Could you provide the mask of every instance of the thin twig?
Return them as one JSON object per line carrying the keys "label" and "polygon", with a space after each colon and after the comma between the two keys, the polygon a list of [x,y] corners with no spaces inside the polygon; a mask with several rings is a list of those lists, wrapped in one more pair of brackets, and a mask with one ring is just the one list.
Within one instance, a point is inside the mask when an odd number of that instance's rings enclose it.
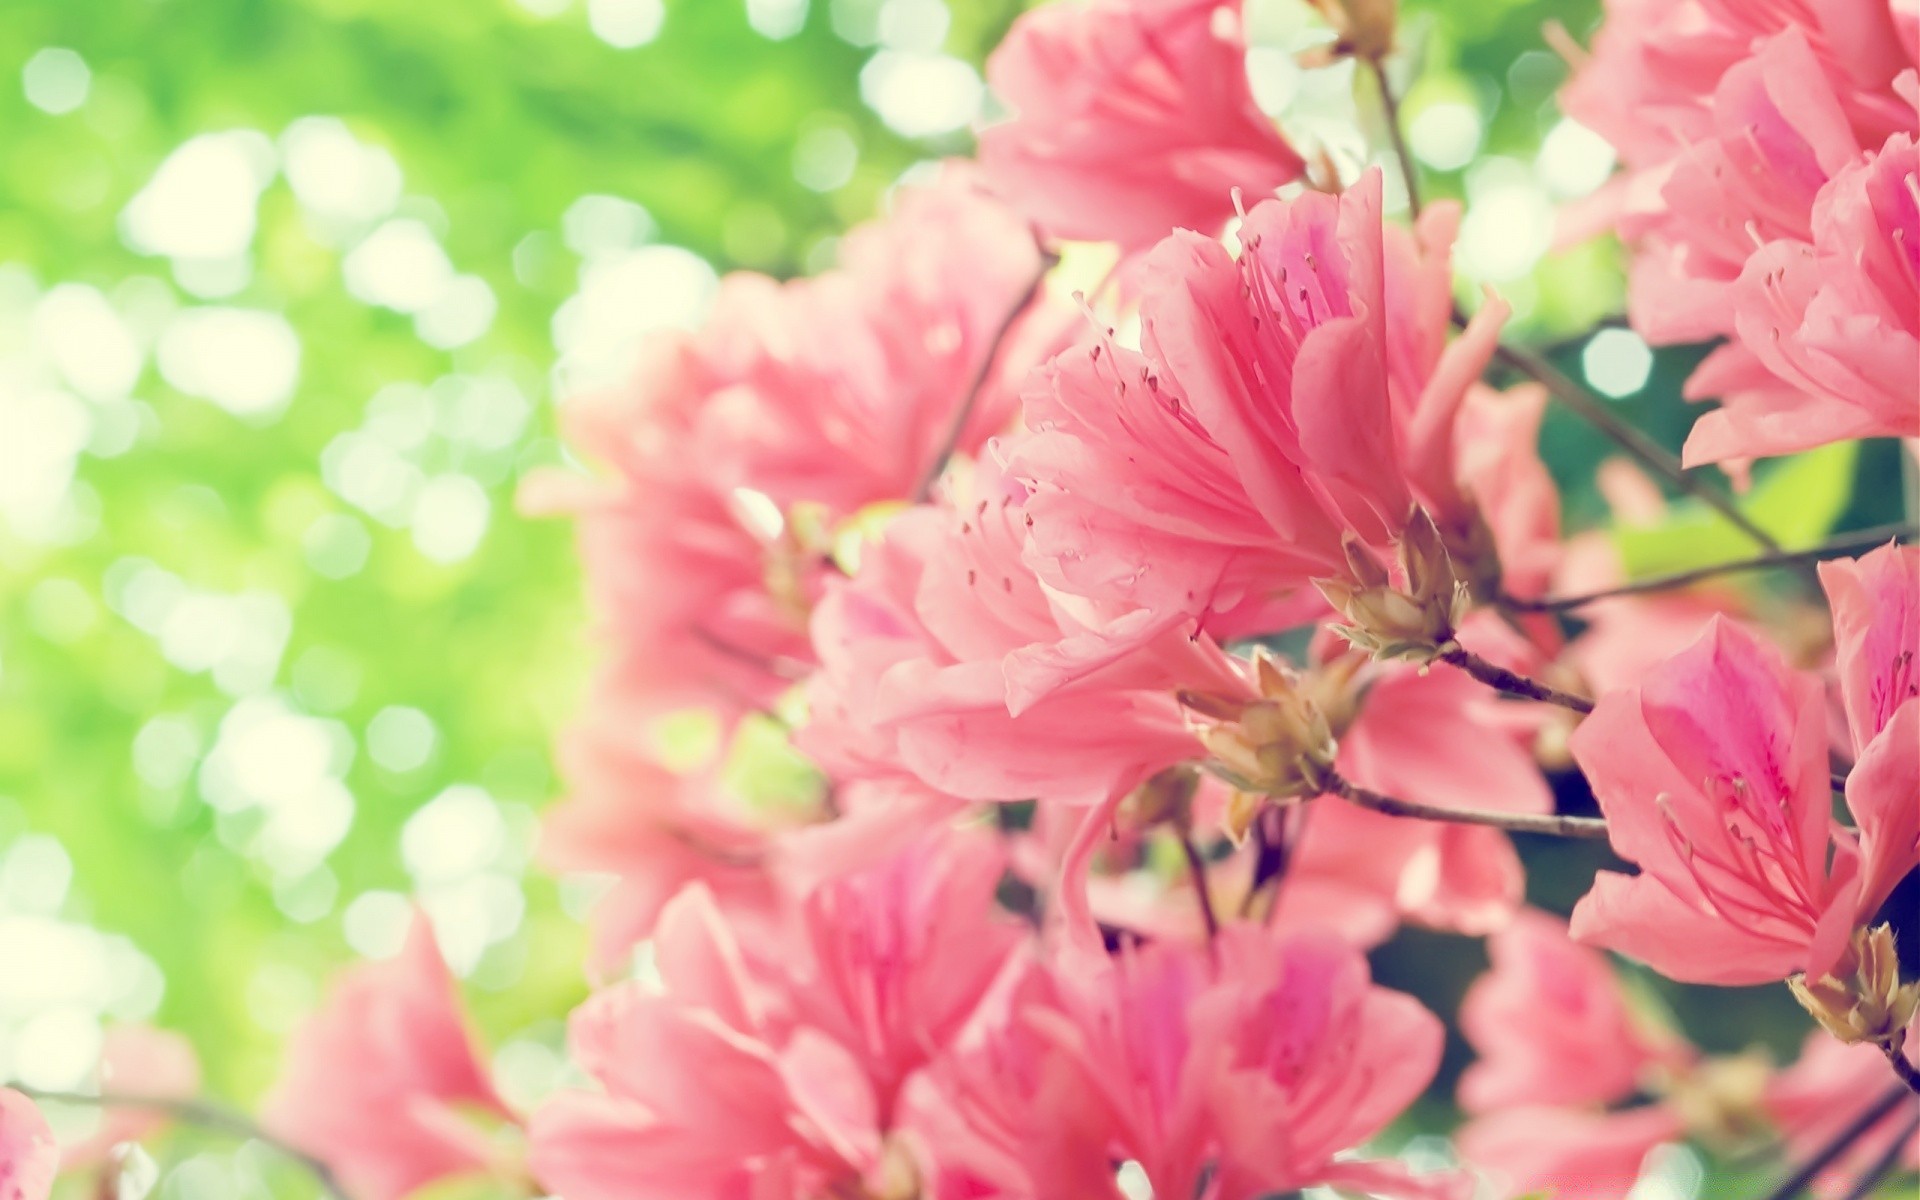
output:
{"label": "thin twig", "polygon": [[1781,566],[1798,565],[1866,551],[1891,541],[1920,537],[1920,527],[1906,523],[1895,523],[1845,535],[1806,550],[1771,552],[1756,556],[1648,578],[1611,588],[1581,595],[1529,600],[1502,596],[1500,605],[1514,610],[1530,612],[1567,612],[1601,600],[1670,590],[1724,575]]}
{"label": "thin twig", "polygon": [[1562,691],[1501,666],[1457,645],[1439,654],[1438,660],[1457,667],[1478,681],[1504,693],[1527,699],[1556,705],[1584,715],[1593,711],[1593,702],[1586,698]]}
{"label": "thin twig", "polygon": [[912,501],[917,504],[927,500],[964,436],[966,427],[991,376],[1003,344],[1015,326],[1040,292],[1049,273],[1059,260],[1058,255],[1042,250],[1039,268],[1028,287],[1006,313],[989,341],[965,395],[955,412],[936,452],[929,461],[912,494]]}
{"label": "thin twig", "polygon": [[[1781,551],[1779,543],[1737,508],[1729,496],[1706,480],[1685,470],[1679,459],[1634,426],[1620,418],[1606,403],[1540,356],[1528,350],[1504,344],[1496,347],[1495,356],[1503,365],[1544,385],[1551,395],[1617,443],[1629,455],[1685,493],[1698,498],[1767,551]],[[1455,322],[1465,325],[1464,312],[1456,311]]]}
{"label": "thin twig", "polygon": [[1219,935],[1220,926],[1213,904],[1209,886],[1206,860],[1190,835],[1183,833],[1179,839],[1189,870],[1199,910],[1210,943]]}
{"label": "thin twig", "polygon": [[1909,1060],[1901,1047],[1890,1045],[1885,1047],[1885,1053],[1895,1074],[1906,1087],[1916,1095],[1920,1095],[1920,1071]]}
{"label": "thin twig", "polygon": [[1867,1200],[1884,1180],[1896,1170],[1908,1145],[1920,1131],[1920,1110],[1917,1110],[1886,1148],[1862,1173],[1843,1200]]}
{"label": "thin twig", "polygon": [[1383,59],[1373,56],[1367,59],[1380,94],[1391,145],[1400,166],[1406,191],[1410,215],[1416,220],[1420,217],[1422,209],[1416,165],[1405,139],[1401,124],[1399,100],[1391,84]]}
{"label": "thin twig", "polygon": [[1605,840],[1608,835],[1607,821],[1602,819],[1554,815],[1520,814],[1481,810],[1455,809],[1424,804],[1386,795],[1358,785],[1333,773],[1327,781],[1326,791],[1358,806],[1387,815],[1450,823],[1484,826],[1515,832],[1574,838]]}
{"label": "thin twig", "polygon": [[204,1099],[107,1092],[89,1093],[39,1089],[19,1083],[11,1086],[35,1101],[79,1106],[144,1110],[160,1113],[180,1123],[263,1144],[311,1174],[324,1193],[335,1200],[348,1200],[346,1191],[326,1161],[271,1134],[244,1114]]}
{"label": "thin twig", "polygon": [[1822,1172],[1849,1150],[1854,1144],[1907,1100],[1907,1091],[1903,1086],[1891,1089],[1872,1105],[1859,1114],[1767,1196],[1764,1200],[1793,1200]]}

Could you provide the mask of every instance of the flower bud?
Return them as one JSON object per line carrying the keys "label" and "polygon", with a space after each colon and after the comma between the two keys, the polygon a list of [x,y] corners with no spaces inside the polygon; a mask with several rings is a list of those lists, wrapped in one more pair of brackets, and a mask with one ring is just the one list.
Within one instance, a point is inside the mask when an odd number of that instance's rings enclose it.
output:
{"label": "flower bud", "polygon": [[1883,923],[1869,930],[1855,930],[1852,942],[1853,967],[1850,978],[1844,980],[1828,975],[1814,982],[1799,974],[1787,980],[1795,997],[1818,1022],[1839,1040],[1850,1044],[1864,1042],[1897,1049],[1920,1007],[1920,982],[1901,985],[1893,928]]}
{"label": "flower bud", "polygon": [[1769,1127],[1764,1104],[1767,1086],[1773,1075],[1773,1066],[1765,1052],[1750,1051],[1734,1056],[1707,1059],[1688,1068],[1672,1081],[1666,1092],[1667,1103],[1690,1135],[1713,1146],[1736,1146],[1763,1136]]}
{"label": "flower bud", "polygon": [[1242,793],[1229,804],[1228,832],[1237,839],[1242,838],[1266,800],[1314,796],[1323,790],[1335,756],[1335,743],[1325,718],[1296,673],[1262,652],[1253,660],[1257,700],[1206,693],[1183,692],[1179,697],[1196,729],[1196,735],[1211,757],[1208,768],[1234,785]]}
{"label": "flower bud", "polygon": [[1424,510],[1415,509],[1398,543],[1398,558],[1406,584],[1396,588],[1387,570],[1359,540],[1350,534],[1345,542],[1349,570],[1346,577],[1314,580],[1316,586],[1348,624],[1333,626],[1350,644],[1381,659],[1404,659],[1425,664],[1455,647],[1455,629],[1468,604],[1468,587],[1456,575],[1439,531]]}
{"label": "flower bud", "polygon": [[1309,0],[1335,30],[1338,38],[1330,49],[1332,57],[1354,57],[1372,60],[1382,59],[1392,51],[1397,20],[1397,0]]}

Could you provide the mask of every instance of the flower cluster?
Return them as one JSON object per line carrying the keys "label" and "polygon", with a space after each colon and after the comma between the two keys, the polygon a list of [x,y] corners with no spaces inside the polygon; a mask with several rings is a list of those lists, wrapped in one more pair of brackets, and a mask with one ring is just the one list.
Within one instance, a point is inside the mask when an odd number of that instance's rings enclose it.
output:
{"label": "flower cluster", "polygon": [[[1920,549],[1892,543],[1820,564],[1831,643],[1804,636],[1807,605],[1722,590],[1577,592],[1621,582],[1604,534],[1562,537],[1557,490],[1536,446],[1549,385],[1489,386],[1509,307],[1489,294],[1464,313],[1451,264],[1459,207],[1435,201],[1398,220],[1382,168],[1314,167],[1253,101],[1244,15],[1234,0],[1057,0],[1018,19],[987,70],[1008,115],[981,131],[977,161],[942,163],[839,245],[839,266],[809,279],[727,278],[703,326],[655,336],[625,388],[567,403],[573,441],[600,473],[539,478],[525,502],[576,516],[605,655],[590,697],[560,750],[569,793],[544,819],[543,862],[612,879],[592,913],[591,995],[570,1017],[573,1081],[522,1112],[499,1095],[424,918],[397,959],[355,968],[294,1041],[263,1128],[326,1167],[355,1200],[396,1200],[455,1175],[575,1200],[1186,1200],[1248,1200],[1320,1185],[1373,1197],[1618,1199],[1661,1144],[1816,1149],[1851,1128],[1825,1187],[1911,1152],[1894,1122],[1854,1126],[1874,1090],[1914,1080],[1920,984],[1903,977],[1890,900],[1920,862]],[[1612,213],[1632,255],[1632,321],[1654,342],[1720,340],[1689,386],[1722,402],[1695,425],[1688,459],[1739,462],[1853,438],[1920,435],[1920,162],[1911,4],[1616,0],[1564,103],[1621,152]],[[1474,1050],[1453,1161],[1414,1170],[1377,1140],[1435,1082],[1445,1025],[1415,999],[1372,982],[1366,953],[1406,924],[1489,940],[1492,962],[1459,1015]],[[1620,976],[1605,950],[1692,985],[1787,984],[1821,1028],[1796,1067],[1704,1052]],[[1564,920],[1531,907],[1515,833],[1604,839],[1616,857]],[[0,1198],[44,1195],[52,1144],[21,1099],[0,1093]],[[1392,4],[1325,2],[1335,35],[1316,60],[1392,53]],[[801,780],[770,799],[729,767],[758,738],[805,758]],[[1070,298],[1065,242],[1107,242],[1112,272]],[[671,731],[686,712],[705,714],[708,746]],[[1611,462],[1602,489],[1626,502],[1636,482]]]}

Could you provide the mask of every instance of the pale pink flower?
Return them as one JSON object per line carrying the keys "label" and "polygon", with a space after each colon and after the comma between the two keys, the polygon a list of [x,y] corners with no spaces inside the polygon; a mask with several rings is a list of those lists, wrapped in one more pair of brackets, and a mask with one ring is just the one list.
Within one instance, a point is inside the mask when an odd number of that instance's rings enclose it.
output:
{"label": "pale pink flower", "polygon": [[571,1027],[575,1059],[602,1085],[600,1093],[562,1092],[536,1113],[532,1128],[531,1166],[543,1185],[576,1198],[807,1197],[844,1192],[895,1168],[894,1136],[906,1086],[964,1027],[1021,942],[1019,932],[991,904],[1000,869],[999,848],[990,836],[955,833],[925,838],[882,867],[824,885],[799,904],[801,936],[779,969],[751,964],[709,894],[698,884],[675,898],[661,918],[654,943],[663,989],[658,995],[632,983],[603,992],[576,1013]]}
{"label": "pale pink flower", "polygon": [[502,1165],[489,1131],[516,1120],[491,1085],[462,1011],[455,984],[424,916],[416,916],[398,958],[355,966],[336,981],[325,1006],[293,1035],[280,1079],[264,1104],[262,1123],[281,1138],[329,1164],[356,1200],[397,1200],[437,1180],[485,1173]]}
{"label": "pale pink flower", "polygon": [[1700,418],[1685,448],[1688,463],[1786,453],[1850,438],[1920,434],[1920,227],[1920,151],[1910,133],[1898,133],[1870,158],[1845,167],[1823,188],[1814,207],[1810,240],[1780,239],[1753,253],[1736,284],[1732,331],[1769,380],[1747,370],[1724,389],[1711,379],[1703,390],[1725,394],[1724,406]]}
{"label": "pale pink flower", "polygon": [[1611,968],[1602,953],[1571,941],[1564,920],[1539,910],[1525,910],[1488,942],[1493,967],[1468,990],[1460,1012],[1460,1028],[1479,1056],[1459,1081],[1459,1101],[1466,1111],[1480,1115],[1526,1105],[1573,1106],[1618,1104],[1644,1085],[1650,1069],[1684,1062],[1692,1056],[1682,1042],[1632,1014]]}
{"label": "pale pink flower", "polygon": [[59,1148],[47,1123],[31,1099],[12,1089],[0,1088],[0,1200],[46,1200],[51,1194],[60,1162]]}
{"label": "pale pink flower", "polygon": [[1416,499],[1446,528],[1464,532],[1473,510],[1456,473],[1455,428],[1462,399],[1486,363],[1505,307],[1490,303],[1467,336],[1448,344],[1451,300],[1448,252],[1457,212],[1434,205],[1413,235],[1382,226],[1380,174],[1374,170],[1339,198],[1316,193],[1254,207],[1239,233],[1244,250],[1236,260],[1217,242],[1183,231],[1164,240],[1144,261],[1140,353],[1104,341],[1062,355],[1028,389],[1027,435],[1011,449],[1012,471],[1032,485],[1033,548],[1045,583],[1107,603],[1204,616],[1203,629],[1222,637],[1284,628],[1319,611],[1301,591],[1312,577],[1344,573],[1344,535],[1382,547],[1400,534]]}
{"label": "pale pink flower", "polygon": [[987,62],[988,82],[1013,116],[979,131],[979,159],[988,182],[1032,219],[1049,238],[1117,242],[1127,251],[1146,249],[1177,227],[1216,234],[1234,212],[1234,188],[1258,198],[1301,176],[1304,164],[1255,102],[1247,75],[1237,4],[1214,0],[1075,0],[1044,5],[1020,17]]}
{"label": "pale pink flower", "polygon": [[953,1173],[994,1180],[998,1189],[972,1195],[1119,1198],[1113,1163],[1135,1162],[1156,1195],[1243,1200],[1323,1183],[1385,1197],[1437,1198],[1470,1195],[1470,1181],[1451,1175],[1416,1177],[1389,1163],[1347,1158],[1344,1153],[1375,1135],[1420,1093],[1439,1063],[1441,1024],[1410,998],[1371,985],[1362,955],[1334,938],[1274,933],[1257,925],[1234,923],[1210,945],[1164,941],[1122,949],[1115,955],[1067,948],[1046,978],[1028,984],[994,1030],[956,1056],[942,1080],[974,1137],[957,1143]]}
{"label": "pale pink flower", "polygon": [[1476,1119],[1458,1133],[1455,1141],[1463,1161],[1486,1171],[1497,1182],[1497,1195],[1519,1197],[1542,1191],[1558,1200],[1618,1200],[1629,1195],[1639,1178],[1648,1155],[1657,1147],[1680,1140],[1686,1133],[1678,1116],[1666,1105],[1652,1105],[1615,1112],[1548,1106],[1527,1106],[1505,1109]]}
{"label": "pale pink flower", "polygon": [[1887,843],[1866,818],[1901,799],[1899,769],[1911,767],[1915,752],[1889,752],[1885,770],[1860,766],[1848,782],[1848,803],[1861,822],[1859,834],[1831,829],[1825,702],[1818,680],[1789,670],[1776,651],[1717,617],[1697,642],[1628,689],[1606,694],[1572,737],[1572,752],[1594,786],[1615,850],[1642,870],[1634,877],[1603,871],[1572,917],[1575,937],[1639,958],[1669,977],[1688,982],[1751,985],[1804,971],[1817,980],[1840,963],[1852,932],[1875,913],[1891,884],[1920,859],[1913,847]]}
{"label": "pale pink flower", "polygon": [[[706,705],[729,717],[769,706],[811,666],[806,618],[829,573],[835,534],[870,505],[908,500],[948,442],[951,425],[966,413],[953,448],[968,454],[1011,421],[1017,378],[1052,346],[1061,322],[1027,301],[1043,262],[1024,225],[955,167],[930,186],[902,189],[893,214],[846,235],[842,267],[792,284],[740,273],[723,281],[712,311],[700,330],[659,332],[647,345],[632,383],[618,391],[568,401],[565,418],[571,441],[610,471],[605,484],[548,473],[532,482],[522,501],[530,509],[578,512],[590,594],[613,654],[603,685],[660,711]],[[1000,330],[1019,313],[1027,313],[1001,345]]]}
{"label": "pale pink flower", "polygon": [[1043,588],[1021,556],[1027,523],[1023,487],[988,470],[980,471],[975,492],[954,511],[926,508],[894,519],[883,541],[866,549],[858,578],[835,586],[816,612],[813,635],[823,668],[808,687],[813,719],[799,741],[831,770],[853,778],[903,772],[948,795],[980,800],[1058,799],[1086,803],[1129,788],[1163,767],[1197,756],[1199,747],[1173,695],[1178,686],[1245,689],[1229,658],[1207,639],[1193,640],[1181,622],[1141,610],[1108,618],[1103,610]]}
{"label": "pale pink flower", "polygon": [[[118,1025],[106,1030],[98,1071],[98,1087],[102,1092],[171,1099],[192,1099],[201,1087],[201,1066],[191,1043],[179,1033],[141,1025]],[[116,1146],[146,1138],[166,1127],[170,1119],[164,1112],[132,1106],[107,1106],[101,1110],[99,1122],[89,1136],[62,1145],[62,1166],[68,1169],[103,1162]]]}
{"label": "pale pink flower", "polygon": [[1725,74],[1752,54],[1755,44],[1789,29],[1803,32],[1854,128],[1869,145],[1913,120],[1894,92],[1894,79],[1916,60],[1912,18],[1898,16],[1899,3],[1877,0],[1832,5],[1815,0],[1781,0],[1761,5],[1744,0],[1606,0],[1606,18],[1586,60],[1560,97],[1561,109],[1608,139],[1634,171],[1656,167],[1715,136],[1712,99]]}
{"label": "pale pink flower", "polygon": [[778,921],[779,903],[767,867],[767,844],[776,827],[754,816],[726,790],[717,769],[678,775],[658,763],[658,752],[638,714],[608,698],[564,735],[558,756],[569,794],[543,816],[539,856],[550,870],[611,873],[617,881],[596,904],[592,913],[593,965],[597,971],[614,971],[634,944],[650,934],[665,904],[688,883],[703,882],[736,923],[767,930]]}
{"label": "pale pink flower", "polygon": [[1679,155],[1666,175],[1657,200],[1637,211],[1631,204],[1621,223],[1621,234],[1637,244],[1631,295],[1634,327],[1657,344],[1703,341],[1733,333],[1733,287],[1757,247],[1781,238],[1811,239],[1814,200],[1825,183],[1859,157],[1862,148],[1803,28],[1794,25],[1757,46],[1752,56],[1733,65],[1716,84],[1710,104],[1711,134]]}

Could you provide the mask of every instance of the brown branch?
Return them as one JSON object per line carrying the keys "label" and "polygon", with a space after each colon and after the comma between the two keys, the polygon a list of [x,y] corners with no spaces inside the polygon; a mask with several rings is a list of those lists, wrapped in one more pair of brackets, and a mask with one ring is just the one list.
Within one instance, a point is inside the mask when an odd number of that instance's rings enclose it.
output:
{"label": "brown branch", "polygon": [[1586,698],[1563,692],[1492,662],[1462,647],[1456,645],[1438,655],[1438,660],[1453,665],[1483,684],[1510,695],[1559,706],[1581,714],[1591,713],[1594,703]]}
{"label": "brown branch", "polygon": [[1179,839],[1188,867],[1196,897],[1198,908],[1210,943],[1218,937],[1220,926],[1213,904],[1209,886],[1206,860],[1190,835],[1182,833]]}
{"label": "brown branch", "polygon": [[1907,1100],[1907,1090],[1901,1086],[1888,1090],[1880,1099],[1859,1114],[1767,1196],[1764,1200],[1791,1200],[1805,1190],[1816,1177],[1849,1150],[1859,1140]]}
{"label": "brown branch", "polygon": [[[1509,368],[1542,384],[1555,398],[1618,444],[1626,453],[1682,491],[1708,505],[1757,544],[1772,553],[1782,550],[1776,540],[1739,510],[1728,495],[1704,479],[1687,471],[1679,459],[1644,433],[1618,416],[1607,404],[1542,357],[1525,349],[1503,344],[1495,348],[1495,358]],[[1456,309],[1455,322],[1465,325],[1465,314]]]}
{"label": "brown branch", "polygon": [[965,395],[955,412],[937,450],[928,463],[911,496],[912,503],[925,503],[964,436],[965,429],[991,376],[1002,347],[1012,330],[1040,292],[1049,273],[1059,261],[1057,254],[1042,250],[1040,266],[1028,287],[1006,313],[987,346]]}
{"label": "brown branch", "polygon": [[1392,86],[1383,59],[1371,56],[1366,60],[1376,82],[1380,94],[1391,145],[1400,166],[1406,191],[1410,215],[1416,220],[1420,217],[1422,209],[1416,164],[1406,142],[1402,128],[1399,100]]}
{"label": "brown branch", "polygon": [[1907,1089],[1915,1094],[1920,1096],[1920,1071],[1907,1058],[1901,1046],[1888,1045],[1883,1048],[1896,1077],[1904,1084]]}
{"label": "brown branch", "polygon": [[1505,608],[1529,612],[1568,612],[1601,600],[1670,590],[1724,575],[1781,566],[1798,565],[1868,551],[1888,542],[1920,536],[1920,527],[1907,523],[1896,523],[1842,536],[1806,550],[1771,552],[1756,556],[1643,579],[1612,588],[1580,595],[1529,600],[1502,596],[1498,602]]}
{"label": "brown branch", "polygon": [[1481,810],[1455,809],[1424,804],[1386,795],[1358,785],[1337,774],[1329,774],[1326,791],[1360,807],[1387,815],[1432,821],[1490,827],[1514,832],[1583,839],[1604,840],[1608,837],[1608,825],[1604,819],[1555,815],[1521,814]]}
{"label": "brown branch", "polygon": [[107,1092],[91,1093],[48,1090],[15,1083],[15,1089],[39,1102],[103,1108],[139,1109],[162,1114],[180,1123],[261,1143],[308,1172],[326,1195],[336,1200],[347,1200],[347,1193],[330,1165],[324,1160],[272,1134],[243,1114],[205,1099]]}
{"label": "brown branch", "polygon": [[1917,1109],[1907,1122],[1879,1156],[1860,1175],[1843,1200],[1869,1200],[1880,1184],[1896,1170],[1908,1146],[1920,1131],[1920,1109]]}

